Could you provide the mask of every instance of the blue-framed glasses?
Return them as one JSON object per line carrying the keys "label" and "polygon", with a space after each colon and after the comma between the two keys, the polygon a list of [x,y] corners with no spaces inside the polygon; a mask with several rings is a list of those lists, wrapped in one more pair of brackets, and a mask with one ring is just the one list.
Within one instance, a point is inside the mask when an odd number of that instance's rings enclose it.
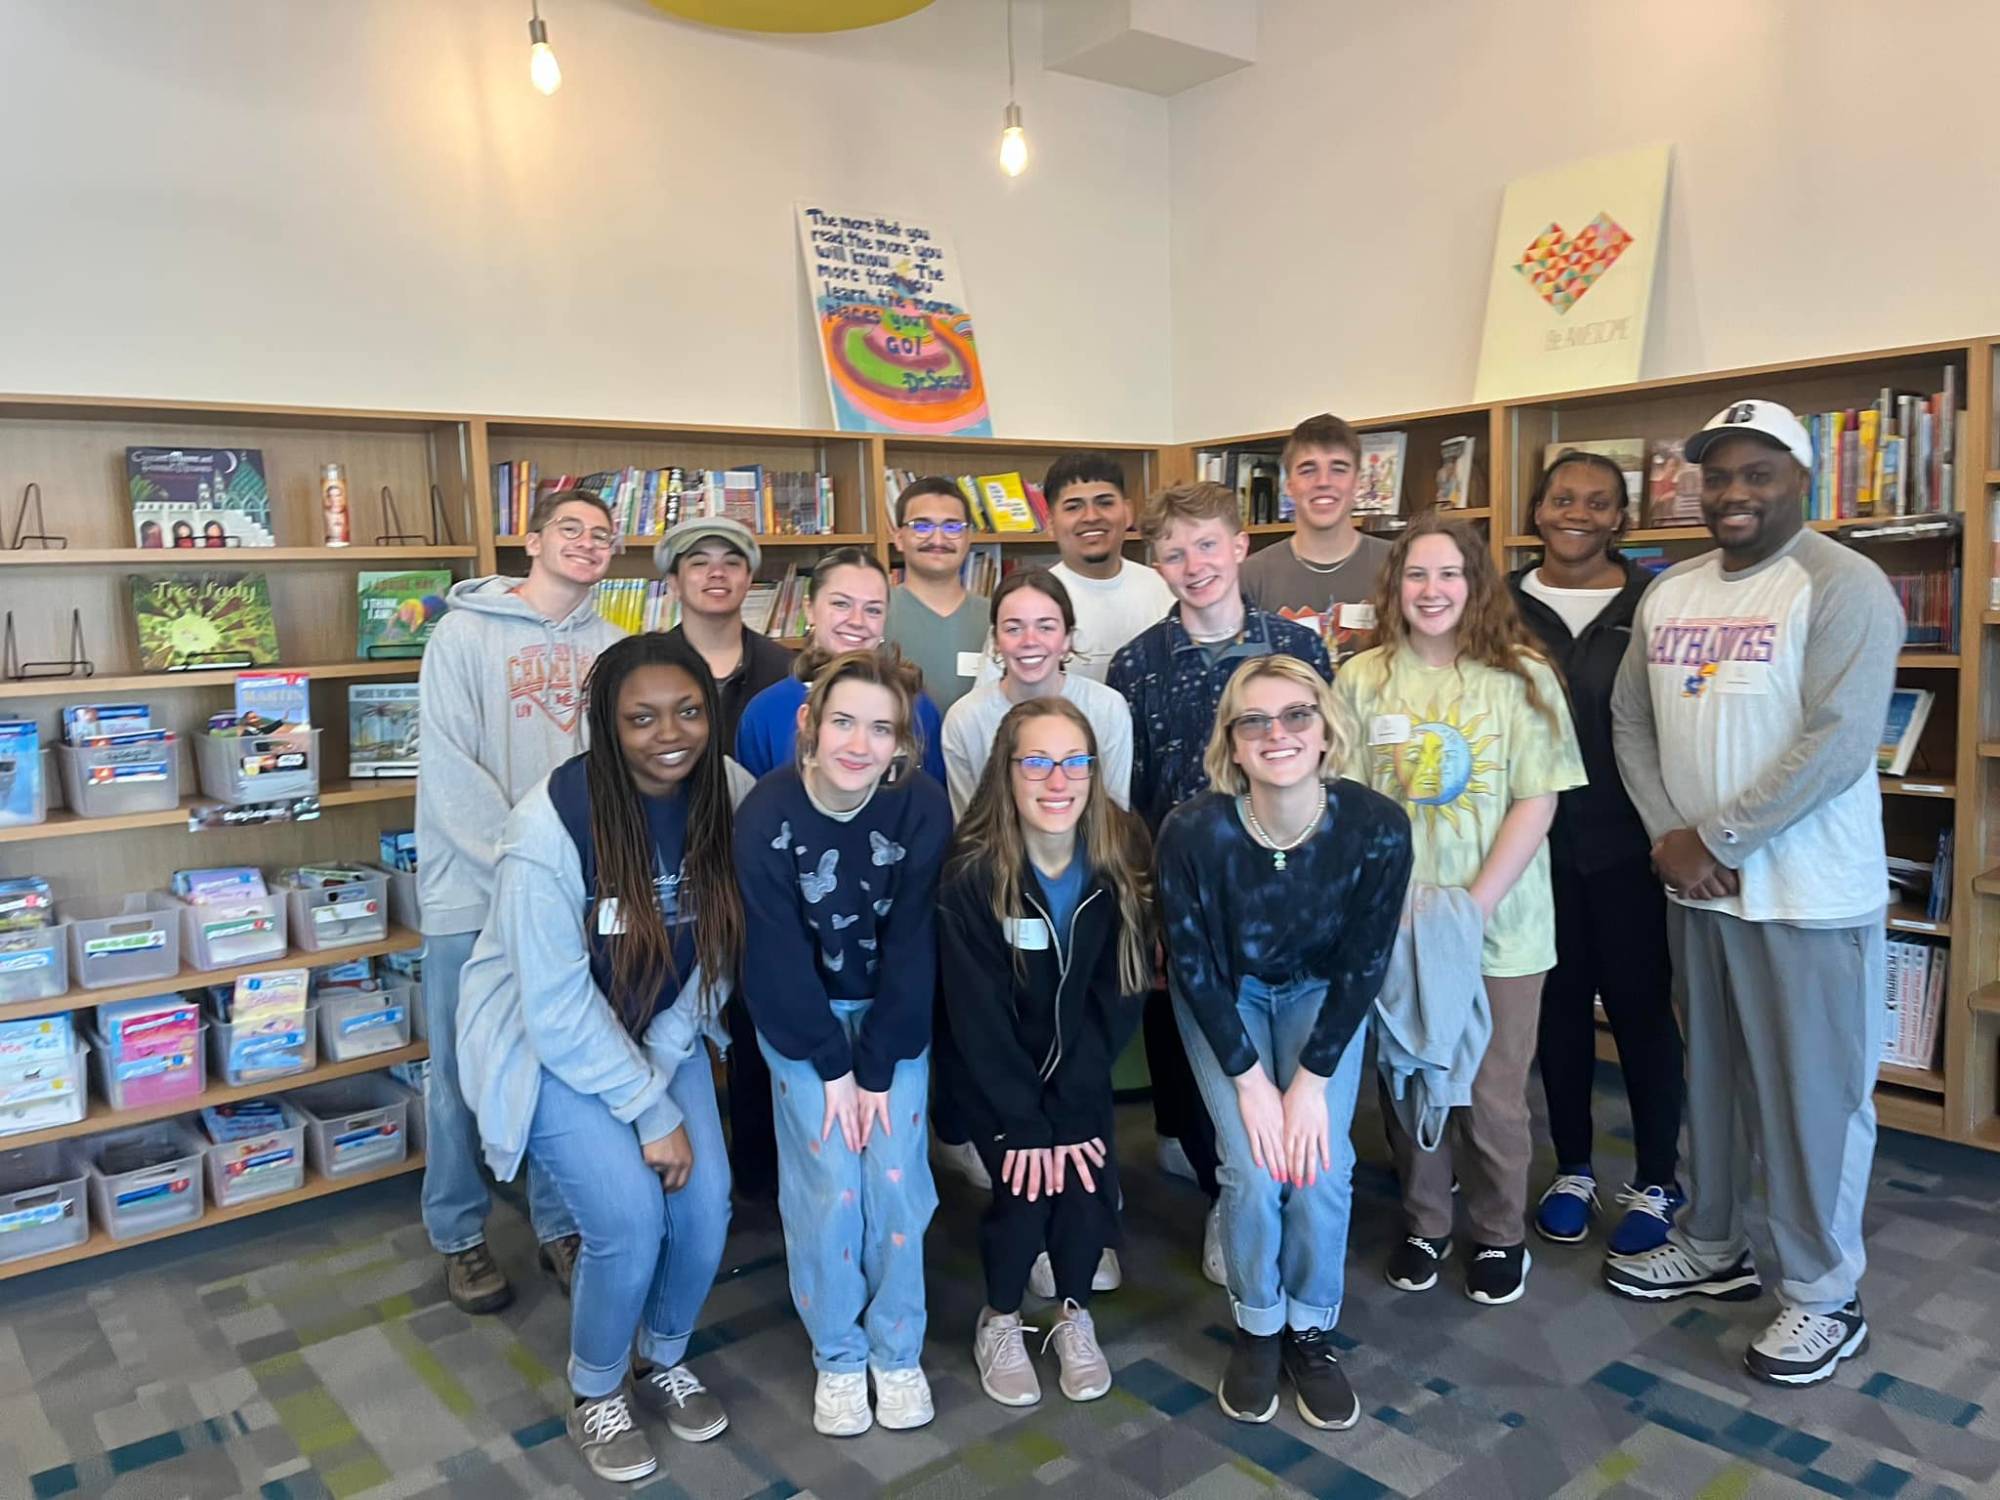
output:
{"label": "blue-framed glasses", "polygon": [[913,520],[906,523],[907,529],[919,539],[927,539],[936,534],[940,533],[949,538],[955,539],[963,535],[969,528],[967,522],[960,520],[938,521],[926,518]]}
{"label": "blue-framed glasses", "polygon": [[1066,777],[1073,780],[1088,778],[1092,773],[1095,757],[1089,754],[1077,754],[1058,759],[1044,755],[1032,754],[1013,758],[1025,780],[1040,782],[1048,779],[1059,765]]}

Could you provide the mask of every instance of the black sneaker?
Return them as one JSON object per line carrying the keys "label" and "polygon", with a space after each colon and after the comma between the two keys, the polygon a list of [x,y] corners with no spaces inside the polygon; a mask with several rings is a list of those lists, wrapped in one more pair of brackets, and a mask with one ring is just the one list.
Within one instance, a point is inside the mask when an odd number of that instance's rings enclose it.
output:
{"label": "black sneaker", "polygon": [[1321,1429],[1343,1430],[1354,1426],[1359,1416],[1359,1401],[1339,1364],[1326,1329],[1295,1330],[1289,1329],[1282,1336],[1282,1364],[1294,1387],[1297,1410],[1306,1423]]}
{"label": "black sneaker", "polygon": [[1524,1294],[1526,1278],[1533,1262],[1524,1243],[1505,1247],[1477,1246],[1467,1273],[1466,1292],[1471,1300],[1486,1305],[1504,1305],[1518,1300]]}
{"label": "black sneaker", "polygon": [[1638,1300],[1669,1301],[1692,1295],[1702,1295],[1726,1301],[1748,1301],[1761,1295],[1761,1282],[1747,1249],[1729,1266],[1714,1270],[1696,1260],[1671,1239],[1654,1249],[1638,1255],[1607,1258],[1604,1268],[1604,1281],[1613,1292]]}
{"label": "black sneaker", "polygon": [[1393,1252],[1385,1270],[1388,1282],[1401,1290],[1414,1293],[1426,1291],[1437,1285],[1439,1264],[1449,1256],[1453,1247],[1449,1238],[1433,1239],[1411,1233]]}
{"label": "black sneaker", "polygon": [[1218,1400],[1225,1414],[1238,1421],[1253,1423],[1269,1422],[1277,1411],[1281,1340],[1278,1335],[1255,1335],[1237,1327],[1229,1361],[1218,1389]]}
{"label": "black sneaker", "polygon": [[1765,1383],[1793,1386],[1815,1384],[1833,1376],[1840,1362],[1865,1350],[1870,1333],[1857,1298],[1831,1314],[1816,1314],[1788,1306],[1751,1344],[1744,1359],[1748,1374]]}

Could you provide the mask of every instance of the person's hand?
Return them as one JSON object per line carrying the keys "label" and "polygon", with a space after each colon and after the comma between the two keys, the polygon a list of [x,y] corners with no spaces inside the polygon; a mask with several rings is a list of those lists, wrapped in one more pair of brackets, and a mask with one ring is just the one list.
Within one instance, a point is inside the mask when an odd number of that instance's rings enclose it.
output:
{"label": "person's hand", "polygon": [[857,1087],[858,1107],[857,1111],[860,1143],[860,1148],[865,1150],[877,1122],[885,1138],[892,1134],[889,1115],[889,1095],[887,1091],[879,1092]]}
{"label": "person's hand", "polygon": [[1708,899],[1727,892],[1711,889],[1711,882],[1722,867],[1692,827],[1672,829],[1652,846],[1652,862],[1667,891],[1691,899]]}
{"label": "person's hand", "polygon": [[642,1157],[646,1164],[659,1174],[665,1193],[677,1192],[688,1183],[694,1161],[691,1143],[685,1125],[676,1128],[664,1138],[642,1144]]}
{"label": "person's hand", "polygon": [[1295,1186],[1309,1187],[1315,1184],[1321,1171],[1331,1171],[1330,1128],[1325,1098],[1326,1079],[1300,1066],[1282,1096],[1282,1112],[1286,1177]]}
{"label": "person's hand", "polygon": [[1003,1156],[1001,1176],[1011,1192],[1029,1202],[1037,1201],[1054,1175],[1054,1153],[1048,1148],[1024,1148],[1007,1151]]}
{"label": "person's hand", "polygon": [[862,1147],[859,1092],[851,1071],[838,1078],[824,1082],[825,1110],[821,1140],[828,1140],[837,1124],[849,1150],[858,1154]]}
{"label": "person's hand", "polygon": [[1248,1138],[1254,1163],[1278,1181],[1285,1181],[1284,1107],[1282,1098],[1274,1083],[1259,1064],[1254,1064],[1234,1079],[1240,1116]]}
{"label": "person's hand", "polygon": [[1095,1193],[1096,1185],[1091,1168],[1102,1169],[1107,1156],[1102,1138],[1092,1138],[1083,1142],[1055,1146],[1052,1153],[1052,1180],[1048,1189],[1052,1196],[1063,1191],[1072,1172],[1085,1193]]}

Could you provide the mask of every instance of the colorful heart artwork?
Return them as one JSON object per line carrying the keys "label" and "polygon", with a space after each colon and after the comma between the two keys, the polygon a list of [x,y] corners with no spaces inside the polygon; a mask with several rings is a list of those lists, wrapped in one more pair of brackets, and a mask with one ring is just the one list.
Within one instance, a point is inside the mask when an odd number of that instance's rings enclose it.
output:
{"label": "colorful heart artwork", "polygon": [[1559,224],[1551,222],[1525,249],[1514,269],[1527,277],[1532,288],[1560,314],[1566,314],[1632,243],[1632,236],[1606,214],[1600,213],[1575,237],[1568,236]]}

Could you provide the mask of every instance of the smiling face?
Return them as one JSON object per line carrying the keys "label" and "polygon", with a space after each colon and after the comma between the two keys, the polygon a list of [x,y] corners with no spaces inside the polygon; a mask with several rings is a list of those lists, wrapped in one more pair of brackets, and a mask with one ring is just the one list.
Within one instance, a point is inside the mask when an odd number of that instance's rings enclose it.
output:
{"label": "smiling face", "polygon": [[1627,492],[1621,480],[1613,477],[1598,464],[1573,462],[1557,467],[1535,512],[1534,524],[1550,556],[1569,566],[1584,566],[1600,558],[1625,528]]}
{"label": "smiling face", "polygon": [[[1021,725],[1013,748],[1010,782],[1014,803],[1024,826],[1043,834],[1061,835],[1073,832],[1085,812],[1091,792],[1090,776],[1071,777],[1059,763],[1065,759],[1091,753],[1084,732],[1065,717],[1055,714],[1039,714]],[[1046,780],[1035,781],[1025,775],[1019,760],[1029,756],[1046,757],[1055,763]]]}
{"label": "smiling face", "polygon": [[684,610],[699,615],[723,618],[736,614],[740,609],[752,581],[748,559],[735,548],[720,540],[706,540],[689,550],[677,563],[675,571],[676,588]]}
{"label": "smiling face", "polygon": [[620,684],[616,709],[620,747],[627,768],[642,796],[661,796],[670,793],[693,772],[709,742],[710,727],[699,684],[686,669],[676,665],[656,664],[635,667]]}
{"label": "smiling face", "polygon": [[[969,510],[962,497],[923,493],[905,504],[902,520],[896,531],[897,545],[913,575],[940,581],[957,576],[971,545]],[[959,528],[955,536],[946,534],[946,524]]]}
{"label": "smiling face", "polygon": [[1231,732],[1231,756],[1250,782],[1281,790],[1319,776],[1327,750],[1327,728],[1316,704],[1302,694],[1298,684],[1277,676],[1260,676],[1246,684]]}
{"label": "smiling face", "polygon": [[1050,529],[1064,562],[1077,571],[1088,571],[1084,565],[1102,564],[1118,554],[1132,522],[1131,506],[1119,488],[1106,481],[1080,481],[1063,486],[1057,494],[1047,497],[1050,510]]}
{"label": "smiling face", "polygon": [[577,587],[589,587],[604,578],[613,556],[616,534],[604,510],[587,502],[573,501],[560,506],[542,529],[527,536],[524,545],[532,567],[542,569]]}
{"label": "smiling face", "polygon": [[809,607],[813,643],[826,651],[834,654],[873,648],[881,643],[886,627],[889,588],[883,575],[872,568],[856,565],[836,567],[817,588]]}
{"label": "smiling face", "polygon": [[1154,565],[1179,602],[1195,610],[1206,609],[1238,593],[1238,570],[1249,549],[1249,537],[1240,531],[1231,531],[1222,520],[1207,519],[1199,521],[1179,521],[1170,526],[1154,545]]}
{"label": "smiling face", "polygon": [[813,750],[813,766],[824,780],[841,793],[857,796],[867,793],[885,774],[898,751],[899,724],[896,695],[886,687],[856,680],[843,680],[832,686],[825,701]]}
{"label": "smiling face", "polygon": [[1403,615],[1414,635],[1446,639],[1454,635],[1465,609],[1468,593],[1464,561],[1458,545],[1447,535],[1422,535],[1414,539],[1409,548],[1400,583],[1400,598]]}
{"label": "smiling face", "polygon": [[1305,447],[1294,453],[1286,484],[1293,501],[1298,525],[1309,530],[1329,530],[1345,523],[1349,518],[1359,475],[1357,456],[1345,448]]}
{"label": "smiling face", "polygon": [[1702,457],[1701,516],[1731,565],[1742,568],[1771,555],[1802,528],[1805,471],[1789,452],[1758,437],[1746,436],[1717,441]]}
{"label": "smiling face", "polygon": [[1022,686],[1038,686],[1062,670],[1061,663],[1070,651],[1071,639],[1061,609],[1055,601],[1033,587],[1019,587],[1000,602],[994,628],[995,645],[1002,658],[1005,677]]}

